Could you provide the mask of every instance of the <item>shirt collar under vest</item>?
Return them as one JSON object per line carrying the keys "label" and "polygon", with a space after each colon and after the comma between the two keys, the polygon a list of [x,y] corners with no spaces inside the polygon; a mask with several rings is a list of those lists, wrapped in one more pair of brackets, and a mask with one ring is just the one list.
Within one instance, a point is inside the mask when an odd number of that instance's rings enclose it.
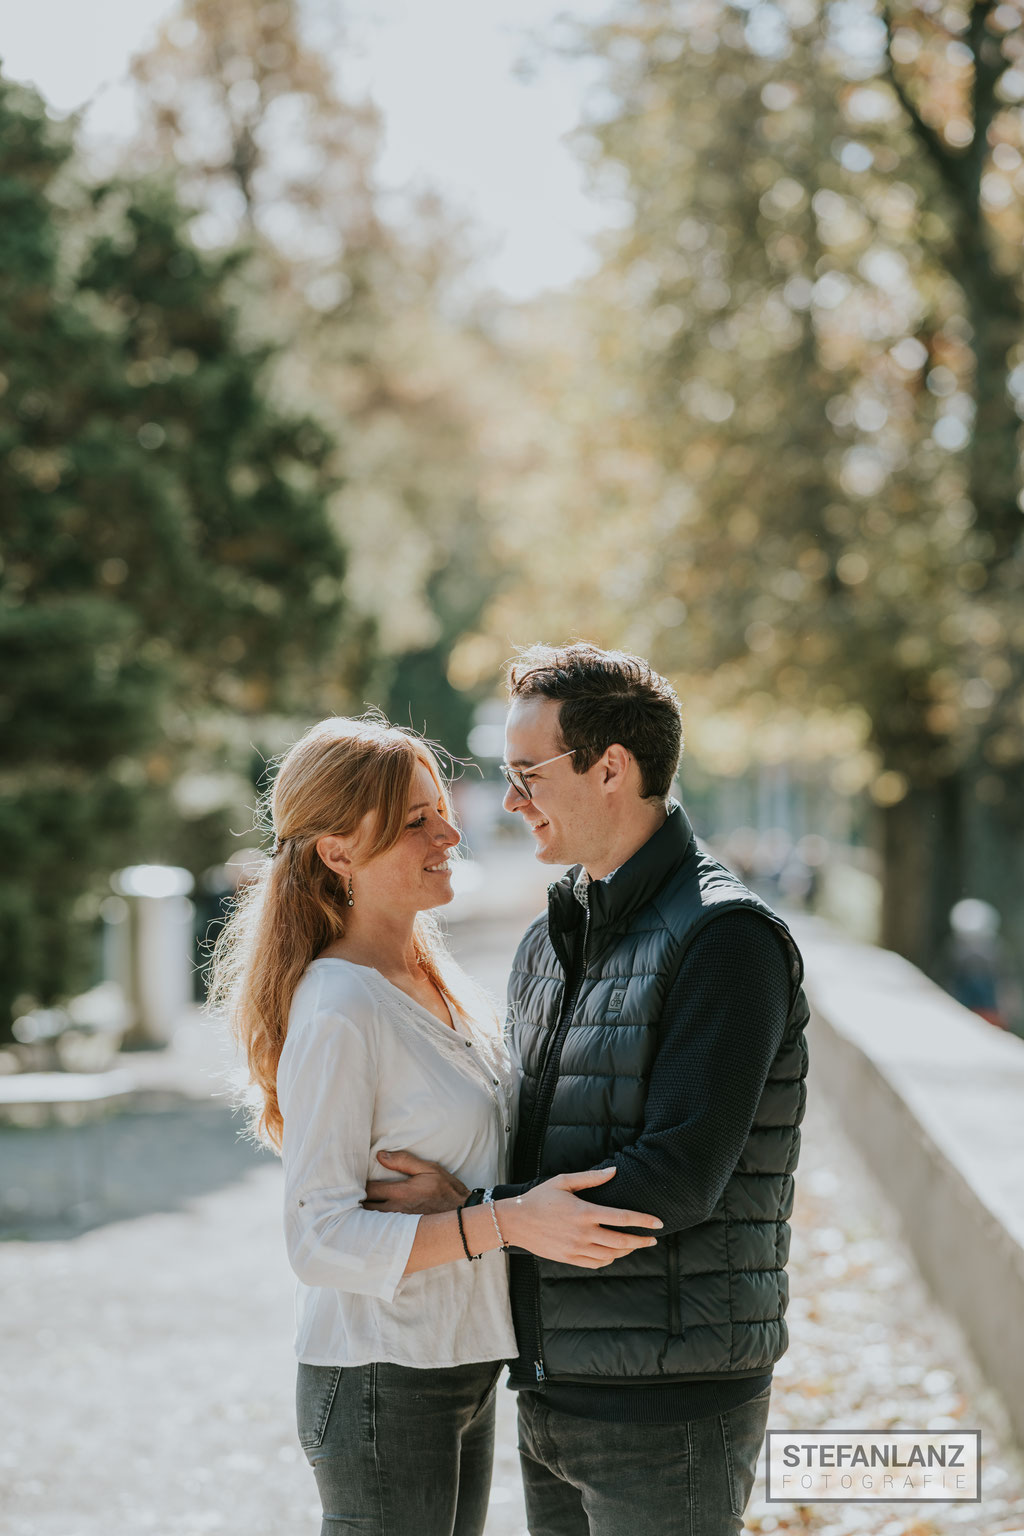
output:
{"label": "shirt collar under vest", "polygon": [[[694,833],[684,810],[678,802],[670,801],[670,810],[663,825],[613,874],[588,884],[586,894],[592,934],[603,928],[621,928],[638,909],[654,896],[695,845]],[[575,930],[584,917],[584,907],[575,888],[584,870],[577,864],[549,888],[549,933],[558,950],[558,938]]]}

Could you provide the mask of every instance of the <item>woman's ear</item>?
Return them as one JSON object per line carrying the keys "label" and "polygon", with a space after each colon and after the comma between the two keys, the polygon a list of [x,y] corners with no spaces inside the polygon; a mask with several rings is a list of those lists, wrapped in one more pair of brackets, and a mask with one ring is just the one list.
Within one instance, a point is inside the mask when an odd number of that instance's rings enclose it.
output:
{"label": "woman's ear", "polygon": [[320,859],[335,873],[347,875],[351,873],[352,861],[349,845],[337,835],[329,834],[319,838],[315,846]]}

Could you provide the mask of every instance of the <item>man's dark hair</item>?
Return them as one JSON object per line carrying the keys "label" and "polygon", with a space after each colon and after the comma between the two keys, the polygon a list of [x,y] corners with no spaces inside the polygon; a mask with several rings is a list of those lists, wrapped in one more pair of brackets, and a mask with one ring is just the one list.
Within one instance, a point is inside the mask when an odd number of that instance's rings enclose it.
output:
{"label": "man's dark hair", "polygon": [[682,749],[682,725],[679,701],[673,687],[641,658],[627,652],[602,650],[582,641],[559,647],[537,645],[521,650],[508,666],[508,690],[511,699],[546,698],[559,702],[559,727],[565,751],[574,750],[572,765],[577,774],[588,771],[612,743],[625,747],[636,759],[641,775],[641,796],[664,799],[669,794]]}

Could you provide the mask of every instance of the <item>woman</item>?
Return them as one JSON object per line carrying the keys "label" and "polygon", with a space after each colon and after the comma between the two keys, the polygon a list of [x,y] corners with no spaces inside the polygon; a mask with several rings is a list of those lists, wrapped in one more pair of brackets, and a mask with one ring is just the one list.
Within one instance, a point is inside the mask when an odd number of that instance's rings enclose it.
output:
{"label": "woman", "polygon": [[323,1508],[322,1532],[360,1531],[365,1536],[475,1536],[483,1530],[490,1482],[496,1383],[502,1361],[515,1353],[503,1250],[513,1244],[561,1262],[595,1268],[654,1240],[601,1225],[652,1227],[652,1217],[578,1201],[571,1192],[604,1182],[615,1170],[560,1176],[515,1199],[420,1216],[365,1207],[366,1181],[387,1176],[388,1148],[406,1148],[451,1170],[465,1185],[489,1188],[503,1180],[512,1127],[510,1075],[493,1010],[448,954],[431,911],[452,900],[451,856],[460,841],[441,768],[426,742],[377,718],[331,718],[312,728],[284,757],[270,800],[276,845],[262,876],[239,900],[215,951],[213,1002],[227,1007],[250,1064],[253,1130],[283,1156],[286,1248],[297,1277],[298,1435],[316,1476]]}

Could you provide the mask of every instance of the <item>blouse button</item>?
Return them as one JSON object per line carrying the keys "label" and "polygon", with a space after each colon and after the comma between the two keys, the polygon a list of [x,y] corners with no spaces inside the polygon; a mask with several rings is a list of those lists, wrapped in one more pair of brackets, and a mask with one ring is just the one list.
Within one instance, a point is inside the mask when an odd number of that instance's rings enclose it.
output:
{"label": "blouse button", "polygon": [[472,1041],[467,1040],[466,1043],[467,1048],[471,1048],[472,1046]]}

